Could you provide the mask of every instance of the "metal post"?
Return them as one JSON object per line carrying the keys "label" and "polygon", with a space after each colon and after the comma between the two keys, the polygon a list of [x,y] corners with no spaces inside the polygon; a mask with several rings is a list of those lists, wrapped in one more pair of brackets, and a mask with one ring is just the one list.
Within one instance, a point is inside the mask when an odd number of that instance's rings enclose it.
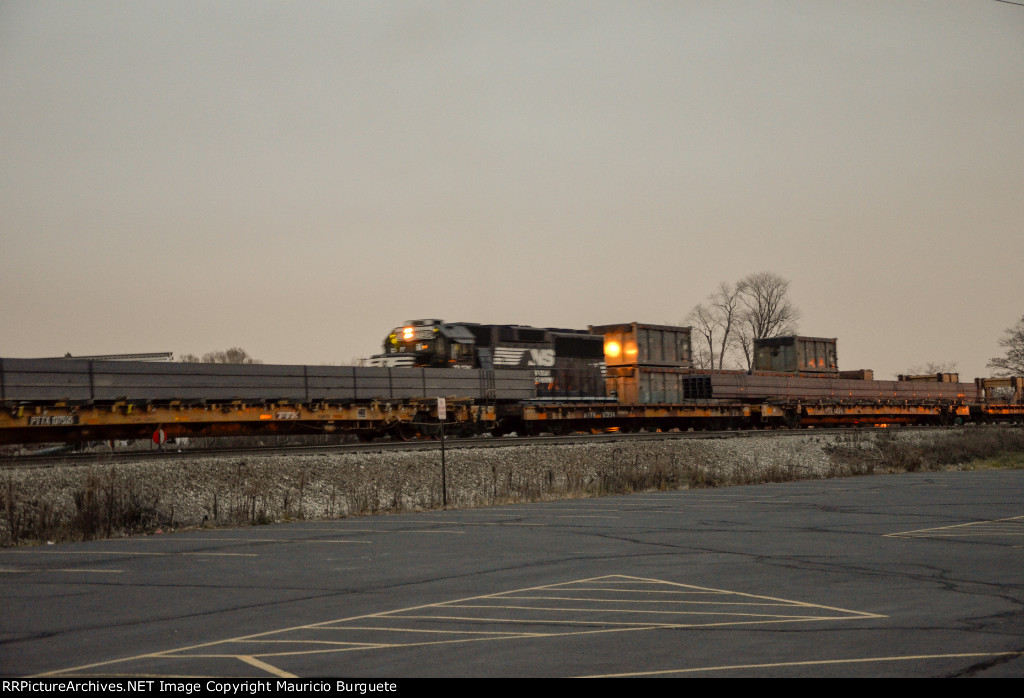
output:
{"label": "metal post", "polygon": [[445,432],[444,428],[446,419],[446,400],[442,397],[437,397],[437,413],[440,425],[441,455],[442,494],[443,506],[447,508],[446,462],[445,445]]}
{"label": "metal post", "polygon": [[445,445],[445,426],[443,420],[440,425],[441,453],[443,506],[447,508],[446,466]]}

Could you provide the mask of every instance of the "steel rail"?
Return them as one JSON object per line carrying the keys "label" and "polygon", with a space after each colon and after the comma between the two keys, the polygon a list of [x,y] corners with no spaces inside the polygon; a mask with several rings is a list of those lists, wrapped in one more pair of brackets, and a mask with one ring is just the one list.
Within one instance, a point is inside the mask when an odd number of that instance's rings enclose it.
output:
{"label": "steel rail", "polygon": [[[28,454],[0,457],[0,468],[6,469],[104,465],[128,462],[198,458],[315,454],[320,453],[369,453],[441,450],[441,442],[437,439],[403,441],[381,441],[369,443],[232,447],[223,448],[175,449],[112,452],[108,451],[35,455]],[[559,436],[528,436],[450,438],[445,440],[445,449],[451,450],[549,445],[570,445],[694,439],[771,438],[862,433],[877,433],[880,429],[873,427],[831,427],[807,429],[778,429],[665,432],[582,434]],[[952,431],[966,428],[962,426],[921,426],[898,426],[899,431]]]}

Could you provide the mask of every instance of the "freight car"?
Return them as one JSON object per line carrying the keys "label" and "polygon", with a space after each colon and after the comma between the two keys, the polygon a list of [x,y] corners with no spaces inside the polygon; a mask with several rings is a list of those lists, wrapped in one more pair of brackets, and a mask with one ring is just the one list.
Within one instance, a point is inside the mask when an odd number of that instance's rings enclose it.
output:
{"label": "freight car", "polygon": [[948,423],[956,421],[1024,421],[1024,378],[981,379],[965,384],[944,373],[933,380],[874,381],[870,371],[839,372],[834,339],[802,337],[775,338],[755,348],[770,371],[697,371],[690,366],[689,328],[633,323],[597,326],[582,330],[421,320],[394,329],[371,366],[292,366],[113,362],[72,359],[0,359],[0,444],[146,437],[158,430],[168,436],[348,432],[364,439],[389,434],[405,438],[431,429],[438,421],[438,398],[447,398],[449,433],[561,433],[578,430],[746,428],[839,425]]}
{"label": "freight car", "polygon": [[364,438],[393,434],[405,438],[416,433],[410,426],[434,415],[437,397],[453,398],[452,417],[470,432],[495,425],[506,407],[538,397],[534,377],[521,370],[505,369],[451,371],[439,368],[402,368],[244,364],[161,363],[67,359],[0,359],[0,444],[149,437],[158,428],[169,436],[304,433],[346,430]]}

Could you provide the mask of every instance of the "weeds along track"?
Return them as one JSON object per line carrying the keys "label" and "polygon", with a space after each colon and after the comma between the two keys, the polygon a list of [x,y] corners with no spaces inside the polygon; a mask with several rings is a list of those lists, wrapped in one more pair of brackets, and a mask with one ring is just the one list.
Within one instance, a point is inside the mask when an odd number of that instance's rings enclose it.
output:
{"label": "weeds along track", "polygon": [[[304,452],[215,455],[177,454],[173,463],[150,459],[106,461],[38,468],[16,468],[0,471],[0,545],[13,545],[112,537],[200,526],[233,526],[299,519],[323,519],[442,508],[439,450],[384,449],[377,444],[363,451],[316,449]],[[654,490],[684,489],[960,467],[999,453],[1024,452],[1024,428],[976,427],[952,430],[888,429],[786,432],[784,438],[762,433],[752,438],[664,438],[556,441],[494,440],[485,448],[470,442],[445,454],[448,508],[467,508],[519,502],[600,496]]]}

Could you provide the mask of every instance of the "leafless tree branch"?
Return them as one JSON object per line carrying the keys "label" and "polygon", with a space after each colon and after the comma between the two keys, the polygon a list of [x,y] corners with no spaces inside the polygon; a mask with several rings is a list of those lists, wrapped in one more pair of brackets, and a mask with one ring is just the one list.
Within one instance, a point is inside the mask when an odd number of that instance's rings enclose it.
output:
{"label": "leafless tree branch", "polygon": [[799,310],[788,297],[790,281],[772,272],[762,272],[749,275],[737,283],[741,306],[740,319],[742,330],[739,334],[741,349],[747,364],[748,369],[752,367],[753,357],[753,340],[768,337],[782,336],[796,333],[798,321],[801,315]]}
{"label": "leafless tree branch", "polygon": [[1024,376],[1024,316],[1022,316],[1013,327],[1006,329],[1003,337],[998,341],[999,345],[1005,349],[1005,355],[1000,357],[993,357],[986,366],[996,370],[995,376]]}

